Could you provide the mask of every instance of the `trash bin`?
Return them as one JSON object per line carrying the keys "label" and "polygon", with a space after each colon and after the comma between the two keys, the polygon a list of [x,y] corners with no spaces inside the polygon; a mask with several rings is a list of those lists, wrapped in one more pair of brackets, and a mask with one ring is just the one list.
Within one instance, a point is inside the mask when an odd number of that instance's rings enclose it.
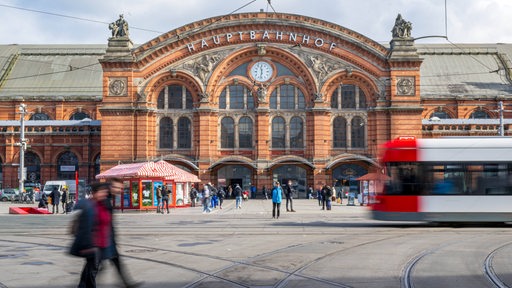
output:
{"label": "trash bin", "polygon": [[349,192],[348,195],[348,201],[347,206],[355,206],[355,193],[351,192]]}

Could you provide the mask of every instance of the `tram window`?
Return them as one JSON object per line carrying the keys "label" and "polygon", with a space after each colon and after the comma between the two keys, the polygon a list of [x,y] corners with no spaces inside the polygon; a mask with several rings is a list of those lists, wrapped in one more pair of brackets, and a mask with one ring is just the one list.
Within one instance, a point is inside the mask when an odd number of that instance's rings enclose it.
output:
{"label": "tram window", "polygon": [[417,163],[392,163],[388,168],[389,173],[391,178],[386,187],[386,193],[389,194],[415,195],[422,194],[422,182],[420,173],[418,173],[418,167]]}

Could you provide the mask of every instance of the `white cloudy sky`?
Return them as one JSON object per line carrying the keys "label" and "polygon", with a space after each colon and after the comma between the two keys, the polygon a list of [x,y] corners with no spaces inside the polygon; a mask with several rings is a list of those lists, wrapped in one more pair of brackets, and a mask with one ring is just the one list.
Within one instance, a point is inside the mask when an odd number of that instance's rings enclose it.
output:
{"label": "white cloudy sky", "polygon": [[[117,19],[119,14],[123,13],[130,26],[130,35],[134,43],[141,44],[161,34],[191,22],[210,17],[228,14],[248,4],[237,12],[273,11],[271,7],[277,12],[299,14],[318,18],[338,24],[367,36],[378,42],[389,42],[391,37],[391,29],[397,14],[401,13],[404,19],[413,23],[412,36],[445,35],[445,1],[447,5],[447,33],[449,41],[457,43],[512,43],[512,0],[272,0],[272,7],[268,5],[266,0],[104,0],[0,0],[0,44],[105,44],[110,34],[106,23],[112,22]],[[445,39],[422,39],[420,43],[447,43]]]}

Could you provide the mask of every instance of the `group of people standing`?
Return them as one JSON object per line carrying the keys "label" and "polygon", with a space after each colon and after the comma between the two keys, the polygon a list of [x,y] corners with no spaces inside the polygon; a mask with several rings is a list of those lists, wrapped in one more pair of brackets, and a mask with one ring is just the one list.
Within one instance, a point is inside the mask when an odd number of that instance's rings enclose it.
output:
{"label": "group of people standing", "polygon": [[69,193],[67,188],[63,188],[61,193],[55,186],[48,196],[44,191],[39,192],[41,193],[39,199],[38,208],[43,208],[49,210],[48,204],[49,204],[48,198],[50,198],[52,206],[52,214],[59,214],[59,204],[62,208],[62,214],[68,213],[68,207]]}
{"label": "group of people standing", "polygon": [[273,205],[272,214],[272,218],[278,219],[280,215],[280,208],[283,196],[284,193],[286,202],[286,212],[297,212],[293,208],[293,195],[294,191],[293,190],[291,181],[288,182],[283,191],[283,189],[278,181],[276,181],[272,190],[272,201]]}
{"label": "group of people standing", "polygon": [[121,179],[113,179],[109,182],[95,183],[91,185],[91,197],[79,201],[75,206],[75,210],[78,210],[75,220],[72,221],[71,232],[74,237],[69,253],[75,256],[81,257],[85,259],[85,264],[82,271],[78,287],[96,287],[96,276],[103,260],[110,260],[115,267],[125,287],[139,287],[141,283],[134,282],[130,278],[121,262],[119,253],[116,246],[116,236],[113,221],[113,216],[112,195],[121,193],[123,186]]}
{"label": "group of people standing", "polygon": [[168,188],[167,186],[163,185],[157,187],[156,191],[157,203],[157,213],[165,214],[164,213],[164,209],[166,210],[168,215],[170,213],[169,206],[169,202],[170,194],[172,193]]}

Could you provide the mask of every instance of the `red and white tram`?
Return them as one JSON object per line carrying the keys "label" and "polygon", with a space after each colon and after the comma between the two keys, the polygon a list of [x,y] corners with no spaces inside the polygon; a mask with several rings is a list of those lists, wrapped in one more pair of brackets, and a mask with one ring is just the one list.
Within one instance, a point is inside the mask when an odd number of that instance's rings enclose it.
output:
{"label": "red and white tram", "polygon": [[512,138],[504,137],[462,137],[430,139],[415,139],[411,137],[402,137],[386,143],[381,160],[390,179],[384,186],[382,193],[378,194],[371,208],[372,217],[379,220],[398,221],[464,222],[512,222]]}

